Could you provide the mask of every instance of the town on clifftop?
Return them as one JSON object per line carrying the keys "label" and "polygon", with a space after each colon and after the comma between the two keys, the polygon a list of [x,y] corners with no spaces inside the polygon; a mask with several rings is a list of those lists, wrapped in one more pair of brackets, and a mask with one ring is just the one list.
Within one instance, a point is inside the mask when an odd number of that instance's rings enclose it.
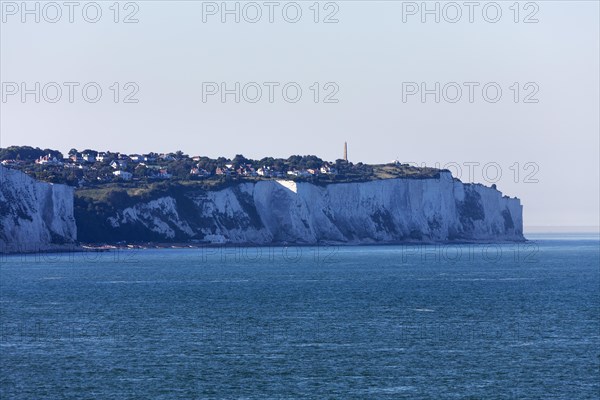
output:
{"label": "town on clifftop", "polygon": [[207,184],[231,181],[273,179],[286,179],[328,183],[362,181],[402,177],[417,178],[431,178],[438,174],[439,170],[432,168],[419,168],[395,161],[390,163],[373,165],[349,162],[347,156],[347,146],[345,142],[343,157],[334,161],[326,161],[314,155],[293,155],[285,159],[281,158],[265,157],[259,160],[249,159],[240,154],[232,158],[219,157],[215,159],[205,156],[190,156],[181,151],[169,153],[123,154],[119,152],[71,149],[66,156],[57,150],[35,148],[28,146],[13,146],[0,149],[0,163],[6,167],[19,170],[40,181],[65,184],[76,187],[85,187],[128,182],[149,183],[160,181],[178,182],[193,181],[202,181]]}

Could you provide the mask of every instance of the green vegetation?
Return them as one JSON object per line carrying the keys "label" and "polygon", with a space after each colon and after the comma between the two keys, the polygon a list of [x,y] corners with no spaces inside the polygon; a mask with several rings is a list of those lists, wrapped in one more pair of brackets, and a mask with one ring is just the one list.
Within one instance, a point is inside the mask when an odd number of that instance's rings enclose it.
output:
{"label": "green vegetation", "polygon": [[50,155],[59,159],[63,159],[63,154],[56,150],[35,148],[28,146],[11,146],[6,148],[0,148],[0,161],[8,160],[29,161],[33,162],[40,157]]}
{"label": "green vegetation", "polygon": [[373,166],[373,174],[374,178],[379,179],[409,178],[415,178],[420,179],[436,177],[439,174],[440,170],[434,168],[422,167],[416,167],[405,164],[386,164],[382,165],[377,165]]}

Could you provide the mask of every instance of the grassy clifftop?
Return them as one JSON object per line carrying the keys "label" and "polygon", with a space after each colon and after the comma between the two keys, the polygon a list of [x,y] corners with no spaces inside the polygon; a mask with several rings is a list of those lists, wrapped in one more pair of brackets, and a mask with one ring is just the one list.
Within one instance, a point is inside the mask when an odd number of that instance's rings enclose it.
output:
{"label": "grassy clifftop", "polygon": [[433,168],[421,168],[400,164],[382,164],[380,165],[369,165],[369,170],[356,173],[352,173],[329,175],[322,174],[306,177],[288,176],[281,178],[277,178],[254,176],[240,176],[236,177],[224,176],[214,176],[200,180],[184,180],[180,179],[160,181],[147,180],[89,184],[76,190],[76,197],[88,201],[112,203],[116,201],[122,201],[127,198],[135,199],[135,201],[146,201],[164,195],[190,190],[217,190],[234,185],[246,182],[256,182],[277,179],[288,179],[300,182],[307,182],[319,185],[323,185],[340,183],[365,182],[376,180],[404,178],[413,179],[429,179],[438,177],[440,170]]}

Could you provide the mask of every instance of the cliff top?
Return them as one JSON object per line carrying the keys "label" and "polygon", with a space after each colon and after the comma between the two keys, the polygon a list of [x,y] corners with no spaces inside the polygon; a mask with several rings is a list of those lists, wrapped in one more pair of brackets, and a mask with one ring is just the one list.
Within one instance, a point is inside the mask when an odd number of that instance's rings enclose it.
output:
{"label": "cliff top", "polygon": [[126,198],[141,200],[147,200],[170,194],[191,190],[218,190],[245,182],[254,183],[262,181],[283,179],[322,185],[358,182],[366,182],[379,180],[405,178],[412,179],[429,179],[438,177],[441,170],[430,168],[419,168],[406,165],[388,165],[371,165],[369,173],[320,174],[305,176],[285,175],[281,177],[215,175],[201,179],[138,180],[113,182],[89,183],[77,189],[75,194],[79,198],[85,198],[94,201],[113,203],[127,203]]}

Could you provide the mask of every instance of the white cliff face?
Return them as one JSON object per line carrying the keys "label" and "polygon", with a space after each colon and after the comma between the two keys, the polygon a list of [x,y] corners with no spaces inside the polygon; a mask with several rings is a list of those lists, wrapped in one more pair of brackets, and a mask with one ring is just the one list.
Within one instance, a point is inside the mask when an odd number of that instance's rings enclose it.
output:
{"label": "white cliff face", "polygon": [[0,252],[27,252],[54,249],[58,246],[76,242],[77,233],[73,209],[73,188],[65,185],[56,185],[36,181],[22,172],[0,166]]}
{"label": "white cliff face", "polygon": [[449,172],[441,172],[439,178],[425,179],[391,179],[357,183],[343,183],[320,186],[309,183],[286,181],[261,181],[257,183],[245,183],[217,191],[186,193],[186,199],[192,206],[183,210],[175,198],[167,197],[125,209],[110,219],[111,226],[117,230],[138,224],[166,239],[196,239],[209,242],[249,244],[292,243],[296,244],[333,243],[390,243],[406,241],[451,241],[455,240],[508,241],[522,240],[522,207],[518,199],[505,197],[495,189],[475,184],[465,184],[453,179]]}

